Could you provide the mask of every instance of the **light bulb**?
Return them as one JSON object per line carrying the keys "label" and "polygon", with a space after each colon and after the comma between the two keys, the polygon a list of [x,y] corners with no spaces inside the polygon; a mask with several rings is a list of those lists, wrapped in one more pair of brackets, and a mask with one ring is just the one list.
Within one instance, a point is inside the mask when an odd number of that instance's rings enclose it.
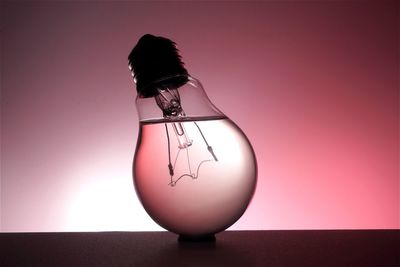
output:
{"label": "light bulb", "polygon": [[168,39],[147,34],[142,37],[129,55],[129,63],[137,88],[138,94],[136,100],[140,124],[139,133],[133,165],[133,175],[136,192],[144,208],[154,221],[162,227],[183,237],[191,239],[209,237],[228,228],[242,216],[248,206],[255,191],[257,176],[257,166],[254,152],[248,139],[240,128],[210,102],[200,82],[189,75],[185,68],[174,43]]}

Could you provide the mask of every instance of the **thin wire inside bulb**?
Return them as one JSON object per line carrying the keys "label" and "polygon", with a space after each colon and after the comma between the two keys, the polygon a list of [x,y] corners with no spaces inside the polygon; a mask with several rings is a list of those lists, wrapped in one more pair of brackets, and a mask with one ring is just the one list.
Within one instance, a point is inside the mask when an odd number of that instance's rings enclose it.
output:
{"label": "thin wire inside bulb", "polygon": [[[217,161],[218,160],[212,148],[208,143],[203,133],[197,123],[193,122],[196,126],[200,133],[207,147],[207,150],[210,152],[214,159],[212,161],[211,159],[203,160],[197,165],[196,172],[192,172],[190,156],[190,151],[189,153],[190,146],[194,143],[191,140],[189,145],[181,145],[183,135],[186,139],[186,135],[187,135],[183,126],[181,123],[173,123],[173,128],[178,141],[178,149],[177,153],[175,157],[174,163],[172,166],[171,159],[171,144],[169,132],[167,123],[165,126],[167,139],[168,151],[168,156],[169,162],[168,166],[170,177],[170,183],[167,185],[175,186],[178,181],[184,177],[189,177],[193,179],[197,179],[199,177],[199,173],[201,165],[206,162]],[[181,150],[186,150],[186,154],[188,173],[185,173],[174,179],[176,166]],[[180,134],[178,134],[176,130],[177,124],[181,125]]]}
{"label": "thin wire inside bulb", "polygon": [[[172,127],[178,142],[178,151],[173,166],[171,162],[171,145],[169,132],[167,124],[165,124],[166,134],[168,141],[168,157],[169,159],[168,168],[171,179],[169,185],[174,186],[182,178],[186,176],[196,179],[198,178],[200,166],[204,163],[213,160],[204,160],[199,163],[196,169],[196,173],[192,172],[189,148],[194,143],[189,137],[182,122],[173,122]],[[156,103],[163,112],[164,117],[172,120],[181,118],[186,116],[181,104],[179,92],[175,89],[163,88],[165,89],[158,89],[158,95],[155,96]],[[180,152],[184,148],[186,151],[188,173],[183,174],[174,180],[176,165]],[[195,121],[192,123],[194,123],[201,135],[206,145],[207,149],[213,157],[214,161],[218,161],[218,160],[212,148],[207,141],[201,129]]]}

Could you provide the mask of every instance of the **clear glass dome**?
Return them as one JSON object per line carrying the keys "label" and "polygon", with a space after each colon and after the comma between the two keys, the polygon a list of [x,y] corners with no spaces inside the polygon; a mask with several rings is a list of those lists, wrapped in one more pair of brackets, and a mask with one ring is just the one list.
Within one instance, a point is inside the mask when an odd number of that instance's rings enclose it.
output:
{"label": "clear glass dome", "polygon": [[229,227],[242,216],[250,202],[255,190],[257,177],[257,166],[254,152],[245,134],[228,118],[210,102],[199,81],[189,76],[173,76],[151,84],[152,96],[146,96],[139,94],[136,100],[140,121],[139,136],[133,166],[134,185],[138,196],[147,213],[162,227],[177,234],[194,237],[198,237],[217,233]]}

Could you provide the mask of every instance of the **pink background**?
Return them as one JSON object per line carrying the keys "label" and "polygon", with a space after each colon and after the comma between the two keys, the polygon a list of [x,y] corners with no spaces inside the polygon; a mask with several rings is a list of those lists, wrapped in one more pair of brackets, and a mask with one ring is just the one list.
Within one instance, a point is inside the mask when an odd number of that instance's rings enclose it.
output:
{"label": "pink background", "polygon": [[280,229],[399,228],[399,5],[396,1],[262,2],[44,2],[40,3],[15,1],[1,3],[1,231],[85,231],[108,230],[160,230],[146,214],[136,197],[131,178],[131,165],[138,132],[138,121],[134,104],[135,90],[127,65],[127,56],[139,37],[146,33],[164,36],[176,41],[190,73],[201,80],[211,100],[246,132],[254,147],[258,159],[259,175],[257,191],[247,212],[231,229]]}

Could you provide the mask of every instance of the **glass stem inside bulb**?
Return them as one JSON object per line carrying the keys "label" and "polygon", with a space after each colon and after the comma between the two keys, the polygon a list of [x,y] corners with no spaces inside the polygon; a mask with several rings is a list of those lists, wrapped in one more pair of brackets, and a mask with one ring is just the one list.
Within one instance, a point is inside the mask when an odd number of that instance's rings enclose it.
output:
{"label": "glass stem inside bulb", "polygon": [[177,138],[178,142],[179,145],[177,146],[181,149],[183,149],[188,147],[193,144],[191,139],[190,141],[182,123],[173,123],[173,129]]}
{"label": "glass stem inside bulb", "polygon": [[[199,163],[195,172],[192,171],[192,165],[191,163],[189,149],[193,142],[189,137],[183,123],[181,122],[172,122],[171,124],[178,143],[178,150],[175,159],[174,164],[172,164],[171,157],[171,142],[167,123],[165,126],[168,143],[168,168],[171,179],[170,183],[171,187],[175,185],[177,181],[186,176],[190,177],[197,180],[200,167],[203,163],[213,160],[204,160]],[[178,90],[165,87],[162,89],[158,89],[158,94],[154,97],[157,104],[162,111],[165,118],[178,120],[186,116],[181,104]],[[181,151],[181,150],[185,149],[186,153],[188,173],[183,174],[174,180],[176,164]],[[217,163],[218,159],[214,152],[213,148],[209,144],[201,129],[197,123],[193,121],[206,145],[208,151]]]}

